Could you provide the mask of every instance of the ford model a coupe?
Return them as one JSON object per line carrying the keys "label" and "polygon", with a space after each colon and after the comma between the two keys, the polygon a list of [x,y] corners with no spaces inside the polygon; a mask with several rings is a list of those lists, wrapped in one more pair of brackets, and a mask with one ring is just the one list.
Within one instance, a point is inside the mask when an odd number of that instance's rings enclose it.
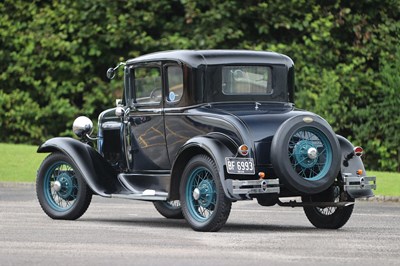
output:
{"label": "ford model a coupe", "polygon": [[[318,115],[294,108],[294,67],[291,58],[281,54],[268,52],[216,50],[199,51],[170,51],[151,54],[132,59],[108,70],[107,77],[113,78],[118,67],[124,66],[124,87],[123,98],[117,101],[117,106],[101,113],[98,120],[97,138],[90,137],[93,125],[89,118],[80,117],[75,120],[72,128],[81,141],[70,138],[52,138],[39,147],[38,152],[51,153],[43,162],[38,172],[36,189],[40,204],[45,213],[53,219],[78,219],[89,206],[93,194],[105,197],[152,201],[159,212],[167,218],[185,218],[192,229],[200,231],[218,231],[228,219],[232,202],[256,199],[261,206],[279,206],[303,207],[307,217],[313,225],[319,228],[340,228],[348,221],[353,210],[355,198],[374,196],[371,189],[375,189],[375,177],[367,176],[361,158],[363,151],[362,147],[355,147],[345,138],[334,133],[330,125]],[[295,201],[284,198],[296,197]]]}

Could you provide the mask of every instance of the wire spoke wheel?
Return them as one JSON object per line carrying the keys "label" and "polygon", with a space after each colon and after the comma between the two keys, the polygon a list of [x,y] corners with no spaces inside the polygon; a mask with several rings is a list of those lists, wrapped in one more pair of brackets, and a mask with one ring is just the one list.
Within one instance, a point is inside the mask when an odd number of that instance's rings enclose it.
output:
{"label": "wire spoke wheel", "polygon": [[298,129],[290,138],[288,148],[288,154],[291,165],[295,172],[303,179],[312,181],[319,180],[324,177],[330,168],[332,163],[332,148],[326,136],[318,129],[309,127]]}
{"label": "wire spoke wheel", "polygon": [[[318,228],[329,229],[337,229],[341,227],[346,224],[350,217],[354,208],[354,204],[348,206],[342,207],[322,207],[306,206],[303,208],[306,215],[308,219],[314,226]],[[344,202],[342,201],[350,202],[354,202],[354,199],[349,196],[340,186],[334,185],[326,191],[322,193],[315,195],[302,197],[304,202]]]}
{"label": "wire spoke wheel", "polygon": [[[337,207],[327,207],[323,208],[319,207],[315,207],[317,211],[321,213],[321,214],[326,216],[333,215],[337,209]],[[333,187],[333,198],[335,199],[332,201],[336,203],[340,201],[340,189],[338,186],[334,186],[336,187]]]}
{"label": "wire spoke wheel", "polygon": [[170,201],[157,201],[153,202],[154,205],[156,209],[160,214],[166,218],[171,219],[182,219],[184,218],[182,213],[181,204],[179,200],[172,200]]}
{"label": "wire spoke wheel", "polygon": [[68,210],[70,208],[75,204],[79,187],[73,168],[69,164],[65,162],[57,162],[49,168],[44,179],[44,186],[45,196],[47,200],[54,209],[62,211]]}
{"label": "wire spoke wheel", "polygon": [[172,201],[166,201],[166,205],[167,204],[173,208],[180,208],[181,206],[180,201],[178,200],[174,200]]}
{"label": "wire spoke wheel", "polygon": [[92,192],[84,180],[74,164],[69,157],[64,154],[58,153],[52,153],[42,163],[39,169],[36,184],[37,197],[42,208],[47,215],[54,219],[60,219],[73,220],[79,218],[87,209],[91,201],[92,196]]}
{"label": "wire spoke wheel", "polygon": [[190,176],[187,185],[186,193],[186,197],[188,200],[188,204],[189,210],[194,218],[199,221],[203,221],[208,219],[212,215],[216,205],[216,195],[215,184],[213,180],[210,172],[205,168],[202,167],[195,170]]}
{"label": "wire spoke wheel", "polygon": [[231,207],[231,202],[225,195],[223,188],[215,162],[209,157],[205,155],[197,155],[190,160],[186,166],[183,172],[180,188],[180,193],[183,215],[192,228],[197,231],[216,231],[220,230],[228,218]]}
{"label": "wire spoke wheel", "polygon": [[337,137],[328,123],[320,117],[314,116],[304,116],[300,115],[287,120],[279,127],[274,136],[271,145],[271,162],[275,172],[282,182],[284,186],[293,192],[307,195],[320,193],[332,186],[340,170],[341,156],[341,152],[339,142]]}

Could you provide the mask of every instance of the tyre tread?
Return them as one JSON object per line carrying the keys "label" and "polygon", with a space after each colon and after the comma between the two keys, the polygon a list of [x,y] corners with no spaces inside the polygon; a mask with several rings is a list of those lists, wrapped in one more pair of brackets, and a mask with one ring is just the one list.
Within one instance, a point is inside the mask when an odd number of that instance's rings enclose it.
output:
{"label": "tyre tread", "polygon": [[[46,157],[43,161],[39,168],[36,180],[36,192],[37,198],[42,209],[50,218],[54,219],[71,220],[75,220],[82,216],[86,211],[91,203],[92,195],[92,191],[76,168],[75,164],[65,154],[58,152],[53,152]],[[76,172],[79,184],[80,192],[80,197],[76,199],[74,206],[70,209],[64,212],[57,211],[50,207],[45,198],[43,189],[44,175],[47,170],[47,167],[57,161],[61,161],[65,161],[71,165]]]}
{"label": "tyre tread", "polygon": [[[220,196],[219,205],[215,211],[217,212],[215,217],[211,218],[211,220],[204,223],[200,223],[193,220],[189,213],[186,209],[186,200],[181,198],[182,209],[184,217],[190,225],[195,231],[210,232],[216,232],[220,230],[225,224],[229,216],[232,202],[226,197],[221,183],[219,178],[218,171],[217,167],[214,161],[207,155],[201,154],[194,157],[189,161],[184,171],[185,174],[188,168],[192,165],[199,162],[204,163],[212,170],[217,191],[217,198],[219,194]],[[181,185],[180,190],[181,195],[185,195],[185,185],[182,181]],[[187,180],[186,179],[185,175],[182,180],[183,181]]]}

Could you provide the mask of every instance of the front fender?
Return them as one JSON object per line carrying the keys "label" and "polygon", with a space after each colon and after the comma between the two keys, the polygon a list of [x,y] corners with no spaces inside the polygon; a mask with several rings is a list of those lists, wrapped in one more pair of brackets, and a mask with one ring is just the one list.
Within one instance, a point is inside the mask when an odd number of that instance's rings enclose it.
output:
{"label": "front fender", "polygon": [[60,152],[68,156],[74,163],[76,167],[94,193],[104,197],[110,197],[110,194],[118,190],[117,175],[116,171],[111,166],[97,151],[90,146],[75,139],[63,137],[56,137],[48,140],[39,147],[37,151],[39,153]]}
{"label": "front fender", "polygon": [[[341,173],[344,178],[344,174],[350,174],[355,176],[358,169],[362,170],[363,176],[367,174],[366,173],[364,165],[360,157],[354,156],[348,161],[345,160],[346,156],[354,150],[354,147],[351,142],[342,136],[337,135],[339,142],[341,150]],[[355,198],[364,197],[370,197],[374,196],[374,195],[371,189],[353,189],[347,191],[351,197]]]}
{"label": "front fender", "polygon": [[229,140],[224,141],[220,136],[216,137],[211,135],[201,136],[195,137],[187,141],[180,149],[173,164],[171,175],[170,196],[169,194],[170,199],[179,199],[179,187],[181,180],[181,175],[190,159],[194,156],[200,154],[205,154],[209,156],[213,159],[217,166],[222,185],[226,196],[231,199],[235,199],[230,194],[226,185],[224,168],[225,162],[225,157],[231,157],[235,155],[232,151],[234,144]]}

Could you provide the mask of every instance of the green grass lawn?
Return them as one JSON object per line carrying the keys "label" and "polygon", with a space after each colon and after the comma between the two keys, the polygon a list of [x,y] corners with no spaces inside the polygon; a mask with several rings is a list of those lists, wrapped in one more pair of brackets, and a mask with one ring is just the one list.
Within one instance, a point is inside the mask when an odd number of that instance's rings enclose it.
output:
{"label": "green grass lawn", "polygon": [[[34,182],[36,177],[36,173],[42,161],[48,154],[40,154],[36,153],[37,148],[36,146],[24,145],[4,144],[0,143],[0,182]],[[376,172],[371,171],[366,173],[369,175],[373,175],[377,177],[377,189],[375,192],[376,195],[394,196],[400,196],[400,173]]]}
{"label": "green grass lawn", "polygon": [[23,182],[34,182],[36,177],[36,173],[40,165],[42,160],[48,155],[44,154],[40,154],[36,153],[38,146],[22,145],[6,144],[0,143],[0,182],[6,181]]}
{"label": "green grass lawn", "polygon": [[376,176],[377,180],[377,188],[374,193],[377,195],[394,196],[400,196],[400,173],[381,172],[371,171],[367,171],[367,175],[372,176]]}

